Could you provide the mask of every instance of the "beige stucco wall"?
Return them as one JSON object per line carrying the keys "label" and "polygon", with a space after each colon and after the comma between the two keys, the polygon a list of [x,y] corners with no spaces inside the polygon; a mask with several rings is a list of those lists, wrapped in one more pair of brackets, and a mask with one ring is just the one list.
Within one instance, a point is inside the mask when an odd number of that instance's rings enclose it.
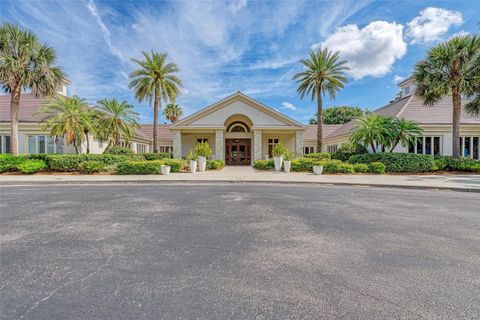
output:
{"label": "beige stucco wall", "polygon": [[290,151],[295,152],[295,131],[287,132],[273,132],[263,131],[262,134],[262,157],[268,155],[268,139],[274,138],[278,138],[280,143],[284,144],[285,147]]}
{"label": "beige stucco wall", "polygon": [[196,133],[182,133],[181,136],[182,148],[181,157],[185,157],[188,155],[189,151],[194,149],[197,142],[197,139],[202,138],[207,138],[209,144],[212,149],[212,156],[216,155],[215,140],[215,133],[205,133],[200,132]]}

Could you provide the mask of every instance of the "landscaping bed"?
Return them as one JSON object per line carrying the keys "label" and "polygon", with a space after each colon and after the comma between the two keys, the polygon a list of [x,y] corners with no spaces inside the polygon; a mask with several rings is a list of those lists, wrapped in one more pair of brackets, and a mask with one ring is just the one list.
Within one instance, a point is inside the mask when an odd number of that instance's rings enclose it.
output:
{"label": "landscaping bed", "polygon": [[[42,154],[20,155],[16,156],[5,154],[0,156],[0,173],[13,174],[102,174],[159,174],[163,165],[170,166],[172,173],[183,172],[187,172],[187,161],[180,159],[172,159],[170,154],[166,153],[155,154],[149,153],[147,154],[132,154],[128,155],[120,154]],[[223,168],[225,164],[222,160],[208,160],[206,166],[207,170],[219,170]]]}

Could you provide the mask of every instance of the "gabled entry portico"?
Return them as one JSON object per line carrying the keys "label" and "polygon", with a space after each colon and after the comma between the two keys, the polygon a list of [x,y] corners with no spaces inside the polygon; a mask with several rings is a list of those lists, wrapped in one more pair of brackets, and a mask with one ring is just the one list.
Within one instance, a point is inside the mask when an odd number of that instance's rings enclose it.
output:
{"label": "gabled entry portico", "polygon": [[173,154],[175,158],[186,157],[189,151],[193,149],[198,142],[209,142],[213,152],[212,159],[225,160],[226,164],[237,165],[244,165],[253,164],[253,161],[271,156],[271,151],[274,145],[281,142],[291,151],[301,156],[303,150],[303,132],[306,128],[301,124],[275,110],[264,105],[241,93],[238,92],[172,125],[171,130],[173,137]]}

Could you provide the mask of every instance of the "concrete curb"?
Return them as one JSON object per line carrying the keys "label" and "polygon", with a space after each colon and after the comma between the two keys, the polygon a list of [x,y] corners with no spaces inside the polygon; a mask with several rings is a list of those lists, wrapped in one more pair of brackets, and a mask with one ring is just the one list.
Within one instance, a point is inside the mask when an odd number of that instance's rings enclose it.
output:
{"label": "concrete curb", "polygon": [[126,180],[122,181],[116,180],[88,181],[14,181],[2,181],[0,186],[21,186],[56,185],[60,186],[67,185],[122,185],[129,184],[133,185],[144,184],[213,184],[272,184],[295,185],[312,185],[335,186],[366,187],[383,188],[421,190],[441,190],[463,192],[467,192],[480,193],[480,188],[451,187],[433,186],[409,185],[397,185],[385,184],[350,182],[296,181],[281,181],[259,180],[184,180],[180,179],[178,180]]}

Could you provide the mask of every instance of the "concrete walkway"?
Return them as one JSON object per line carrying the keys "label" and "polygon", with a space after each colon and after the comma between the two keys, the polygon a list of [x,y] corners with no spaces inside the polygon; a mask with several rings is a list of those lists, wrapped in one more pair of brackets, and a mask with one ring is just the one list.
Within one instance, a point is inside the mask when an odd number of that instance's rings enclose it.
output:
{"label": "concrete walkway", "polygon": [[393,187],[427,189],[443,189],[474,192],[480,192],[480,175],[370,175],[366,174],[358,175],[314,175],[310,173],[289,173],[269,171],[259,171],[247,166],[236,167],[227,165],[223,170],[217,171],[199,172],[195,174],[187,173],[175,173],[167,176],[157,175],[130,175],[126,176],[114,175],[61,175],[57,174],[47,175],[0,175],[0,185],[45,184],[63,184],[68,183],[72,184],[85,183],[136,183],[187,182],[229,182],[278,183],[303,183],[370,186],[383,187]]}

